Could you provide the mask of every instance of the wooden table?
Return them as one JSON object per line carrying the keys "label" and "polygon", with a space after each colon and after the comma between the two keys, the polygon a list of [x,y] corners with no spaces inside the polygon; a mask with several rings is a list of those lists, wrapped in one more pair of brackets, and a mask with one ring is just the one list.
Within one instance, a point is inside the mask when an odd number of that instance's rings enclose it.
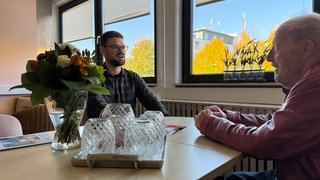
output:
{"label": "wooden table", "polygon": [[177,180],[181,179],[185,180],[204,179],[212,179],[220,175],[242,159],[244,157],[242,153],[212,141],[201,135],[194,125],[193,118],[179,117],[166,117],[166,123],[174,125],[185,125],[187,127],[175,134],[167,136],[167,143],[163,167],[160,169],[133,169],[111,168],[99,168],[73,167],[70,161],[73,156],[79,152],[79,149],[65,152],[55,152],[51,151],[51,145],[47,144],[16,149],[0,151],[0,179],[6,180],[27,179],[37,180],[38,179],[52,180],[61,179],[93,180],[100,179],[114,179],[118,180],[127,179],[149,179],[172,179]]}

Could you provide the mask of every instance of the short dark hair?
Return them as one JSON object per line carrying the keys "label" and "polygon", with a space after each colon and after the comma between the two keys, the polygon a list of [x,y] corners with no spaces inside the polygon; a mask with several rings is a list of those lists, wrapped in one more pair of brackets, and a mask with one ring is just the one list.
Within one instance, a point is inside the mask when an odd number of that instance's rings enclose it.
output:
{"label": "short dark hair", "polygon": [[108,31],[104,33],[101,37],[100,42],[100,46],[104,46],[105,47],[108,40],[115,37],[118,38],[122,38],[123,40],[123,35],[120,33],[116,31]]}

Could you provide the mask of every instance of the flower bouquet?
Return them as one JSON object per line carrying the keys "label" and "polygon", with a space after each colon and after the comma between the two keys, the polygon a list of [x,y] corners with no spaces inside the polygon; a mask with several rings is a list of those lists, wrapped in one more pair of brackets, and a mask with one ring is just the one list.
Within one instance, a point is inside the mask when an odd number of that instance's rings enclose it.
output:
{"label": "flower bouquet", "polygon": [[[35,60],[28,60],[26,67],[26,72],[21,75],[21,85],[14,86],[10,89],[19,88],[25,88],[32,92],[30,97],[33,105],[36,105],[40,103],[45,99],[49,114],[56,130],[55,137],[56,143],[65,144],[73,143],[76,140],[80,142],[80,136],[78,128],[81,119],[86,105],[87,95],[87,91],[95,93],[108,95],[109,91],[101,85],[105,80],[103,67],[95,64],[93,60],[95,56],[86,50],[81,52],[74,46],[70,44],[55,44],[55,50],[45,51],[44,53],[40,53]],[[52,147],[55,149],[62,149],[58,147]],[[65,150],[69,148],[61,148]]]}

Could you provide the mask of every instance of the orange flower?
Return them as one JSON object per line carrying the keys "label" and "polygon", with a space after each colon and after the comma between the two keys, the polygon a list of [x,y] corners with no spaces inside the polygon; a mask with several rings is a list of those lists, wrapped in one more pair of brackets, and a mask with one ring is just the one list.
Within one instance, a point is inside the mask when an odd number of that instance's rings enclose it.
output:
{"label": "orange flower", "polygon": [[81,70],[79,70],[82,75],[87,76],[88,75],[88,71],[86,69],[82,68],[79,69]]}
{"label": "orange flower", "polygon": [[90,62],[85,58],[83,58],[82,61],[82,65],[83,69],[85,67],[90,67]]}
{"label": "orange flower", "polygon": [[36,71],[39,67],[39,65],[38,61],[34,60],[31,60],[30,69],[31,67],[32,71]]}
{"label": "orange flower", "polygon": [[81,66],[82,62],[82,60],[81,56],[77,55],[73,55],[75,56],[72,56],[70,60],[71,64],[72,64],[76,66]]}

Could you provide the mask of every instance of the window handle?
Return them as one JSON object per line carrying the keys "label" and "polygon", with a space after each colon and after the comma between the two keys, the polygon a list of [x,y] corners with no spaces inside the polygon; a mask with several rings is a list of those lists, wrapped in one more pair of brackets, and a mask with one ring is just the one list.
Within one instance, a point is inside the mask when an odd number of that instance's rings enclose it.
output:
{"label": "window handle", "polygon": [[97,36],[96,39],[96,44],[99,45],[100,43],[100,36]]}

